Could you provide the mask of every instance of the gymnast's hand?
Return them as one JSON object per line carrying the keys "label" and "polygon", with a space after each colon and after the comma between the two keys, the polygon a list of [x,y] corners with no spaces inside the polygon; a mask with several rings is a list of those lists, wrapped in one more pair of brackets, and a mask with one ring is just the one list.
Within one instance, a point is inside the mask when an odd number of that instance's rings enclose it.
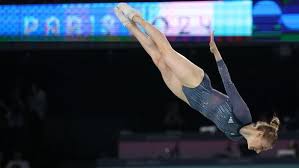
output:
{"label": "gymnast's hand", "polygon": [[218,61],[222,59],[222,58],[219,51],[218,50],[218,49],[214,40],[214,33],[212,30],[210,36],[210,40],[209,44],[211,53],[213,53],[215,57],[216,61]]}
{"label": "gymnast's hand", "polygon": [[215,54],[218,50],[214,40],[214,33],[215,32],[211,31],[210,36],[210,40],[209,44],[211,53]]}

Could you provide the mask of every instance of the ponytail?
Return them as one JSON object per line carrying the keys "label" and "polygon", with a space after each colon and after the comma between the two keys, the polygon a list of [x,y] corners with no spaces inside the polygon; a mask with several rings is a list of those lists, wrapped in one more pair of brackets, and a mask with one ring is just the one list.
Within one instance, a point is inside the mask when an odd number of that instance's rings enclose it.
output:
{"label": "ponytail", "polygon": [[273,116],[272,121],[271,119],[270,125],[274,128],[275,128],[276,131],[278,131],[280,124],[280,120],[277,118],[279,117]]}

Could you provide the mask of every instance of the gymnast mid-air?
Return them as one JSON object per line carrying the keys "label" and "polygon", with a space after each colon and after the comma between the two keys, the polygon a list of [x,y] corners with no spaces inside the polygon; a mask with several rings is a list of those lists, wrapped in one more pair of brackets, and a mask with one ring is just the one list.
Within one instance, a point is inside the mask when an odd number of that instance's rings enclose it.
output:
{"label": "gymnast mid-air", "polygon": [[[152,59],[154,63],[160,71],[163,79],[169,89],[179,98],[185,102],[191,107],[199,112],[214,123],[227,137],[233,140],[238,140],[245,139],[248,145],[248,149],[256,151],[257,153],[271,149],[278,137],[277,133],[280,123],[279,119],[274,115],[270,123],[262,121],[253,122],[249,109],[238,92],[229,74],[228,70],[214,41],[214,33],[212,32],[210,36],[210,52],[214,55],[222,81],[225,87],[226,95],[212,88],[209,77],[202,69],[191,62],[182,55],[174,50],[164,34],[163,34],[151,24],[144,20],[140,14],[126,3],[119,3],[114,9],[115,14],[122,23],[136,38]],[[142,33],[137,24],[143,28],[146,33]]]}

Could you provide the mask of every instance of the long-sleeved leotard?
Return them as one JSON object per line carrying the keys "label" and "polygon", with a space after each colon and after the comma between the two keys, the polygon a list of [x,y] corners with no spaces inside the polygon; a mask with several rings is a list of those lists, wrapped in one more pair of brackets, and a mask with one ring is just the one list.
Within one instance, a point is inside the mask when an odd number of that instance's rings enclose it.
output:
{"label": "long-sleeved leotard", "polygon": [[243,100],[232,81],[227,68],[223,60],[222,59],[217,62],[218,69],[222,79],[227,95],[224,94],[212,88],[208,75],[206,73],[202,81],[198,86],[194,88],[190,88],[183,86],[183,91],[186,96],[189,103],[191,107],[198,111],[213,122],[226,136],[233,140],[238,140],[242,139],[242,135],[239,132],[240,128],[252,122],[251,114],[246,104]]}

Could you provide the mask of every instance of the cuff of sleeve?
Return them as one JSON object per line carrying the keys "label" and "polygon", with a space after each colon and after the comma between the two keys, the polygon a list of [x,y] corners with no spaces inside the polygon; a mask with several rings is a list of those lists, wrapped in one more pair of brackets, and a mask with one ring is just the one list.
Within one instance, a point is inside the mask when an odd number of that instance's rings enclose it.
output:
{"label": "cuff of sleeve", "polygon": [[224,60],[222,59],[217,61],[216,60],[217,65],[223,65],[224,64]]}

